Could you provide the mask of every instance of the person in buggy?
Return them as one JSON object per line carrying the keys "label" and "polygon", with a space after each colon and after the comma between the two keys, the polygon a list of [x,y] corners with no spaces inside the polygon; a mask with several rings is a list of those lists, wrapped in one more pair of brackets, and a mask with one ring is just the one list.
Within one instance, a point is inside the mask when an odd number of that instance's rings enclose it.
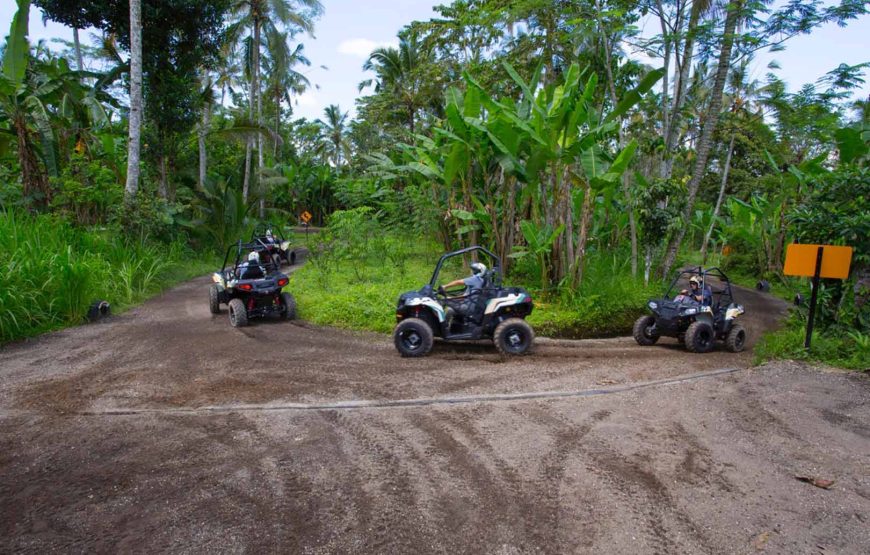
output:
{"label": "person in buggy", "polygon": [[460,297],[452,300],[448,299],[445,314],[449,326],[455,316],[466,317],[475,313],[475,308],[479,295],[483,289],[485,284],[485,276],[487,268],[483,263],[476,262],[471,264],[472,275],[466,278],[461,278],[450,282],[438,288],[441,294],[445,294],[445,289],[462,285],[466,286],[464,292]]}
{"label": "person in buggy", "polygon": [[260,262],[260,256],[256,251],[252,251],[248,256],[247,261],[239,265],[238,274],[238,279],[260,279],[266,276],[266,270]]}
{"label": "person in buggy", "polygon": [[712,289],[708,286],[701,287],[701,279],[697,276],[692,276],[689,281],[691,291],[685,289],[681,290],[679,295],[674,298],[674,302],[695,303],[701,306],[708,306],[712,305]]}

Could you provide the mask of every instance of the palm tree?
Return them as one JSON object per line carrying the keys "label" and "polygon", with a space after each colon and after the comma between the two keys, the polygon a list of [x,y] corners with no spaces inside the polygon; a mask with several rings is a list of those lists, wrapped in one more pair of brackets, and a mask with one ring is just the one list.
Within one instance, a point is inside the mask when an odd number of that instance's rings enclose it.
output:
{"label": "palm tree", "polygon": [[417,70],[432,59],[431,52],[418,38],[414,32],[400,39],[399,48],[382,47],[373,51],[363,66],[363,71],[375,71],[376,79],[366,79],[358,85],[359,92],[374,84],[374,92],[379,93],[383,92],[393,96],[403,109],[411,134],[415,134],[416,115],[419,110],[431,103],[432,97],[427,87],[432,85],[426,76],[419,75]]}
{"label": "palm tree", "polygon": [[758,94],[758,80],[749,80],[749,67],[752,57],[748,55],[739,65],[732,70],[729,86],[730,90],[726,94],[730,99],[731,126],[729,143],[726,149],[726,154],[719,191],[712,215],[711,221],[703,241],[700,255],[703,264],[706,264],[707,250],[725,195],[737,131],[738,124],[736,119],[763,118],[763,112],[753,112],[751,101]]}
{"label": "palm tree", "polygon": [[[745,0],[732,0],[727,6],[722,38],[722,44],[716,68],[715,78],[708,107],[704,115],[704,120],[696,151],[696,157],[690,181],[687,186],[687,195],[684,221],[688,222],[694,210],[694,205],[700,183],[706,171],[706,167],[712,144],[713,134],[717,125],[722,104],[725,85],[730,66],[731,53],[735,42],[737,26],[742,18]],[[662,268],[662,274],[667,276],[676,259],[677,254],[689,225],[679,227],[669,243]]]}
{"label": "palm tree", "polygon": [[293,68],[298,64],[310,66],[311,62],[304,54],[304,45],[299,44],[292,51],[288,46],[288,33],[274,32],[269,34],[267,42],[268,46],[268,55],[266,59],[266,72],[268,76],[266,81],[265,94],[275,105],[274,137],[273,146],[273,157],[277,159],[280,136],[282,103],[287,102],[288,106],[292,101],[291,94],[303,94],[311,84],[306,76]]}
{"label": "palm tree", "polygon": [[332,152],[332,162],[337,169],[341,164],[341,157],[342,151],[347,152],[348,148],[346,137],[347,128],[346,123],[348,116],[348,112],[342,113],[338,105],[329,105],[324,111],[326,121],[318,120],[318,122],[323,128],[324,135],[329,141]]}
{"label": "palm tree", "polygon": [[141,125],[143,104],[142,97],[142,37],[141,14],[141,0],[130,0],[130,50],[131,54],[130,63],[130,108],[128,130],[128,157],[127,178],[125,188],[125,198],[129,201],[134,199],[138,190],[139,180],[140,147]]}
{"label": "palm tree", "polygon": [[[280,26],[286,29],[301,30],[311,33],[313,29],[312,18],[323,10],[320,0],[238,0],[232,10],[237,19],[231,29],[232,33],[238,35],[243,30],[249,30],[250,58],[249,105],[248,116],[251,121],[255,121],[255,108],[257,125],[261,123],[262,106],[259,81],[260,73],[260,51],[263,31],[270,32],[278,32]],[[254,147],[250,138],[246,146],[246,162],[243,195],[246,202],[250,181],[251,150]],[[262,148],[262,136],[258,134],[258,166],[261,170],[264,164]],[[298,6],[306,8],[305,12],[295,10]]]}

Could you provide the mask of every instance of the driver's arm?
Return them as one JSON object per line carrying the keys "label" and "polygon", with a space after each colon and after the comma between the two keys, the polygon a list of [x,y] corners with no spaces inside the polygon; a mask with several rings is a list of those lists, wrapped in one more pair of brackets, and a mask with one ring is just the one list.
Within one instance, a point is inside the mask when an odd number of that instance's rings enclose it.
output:
{"label": "driver's arm", "polygon": [[464,279],[458,279],[453,281],[452,281],[442,286],[446,289],[460,285],[464,285]]}

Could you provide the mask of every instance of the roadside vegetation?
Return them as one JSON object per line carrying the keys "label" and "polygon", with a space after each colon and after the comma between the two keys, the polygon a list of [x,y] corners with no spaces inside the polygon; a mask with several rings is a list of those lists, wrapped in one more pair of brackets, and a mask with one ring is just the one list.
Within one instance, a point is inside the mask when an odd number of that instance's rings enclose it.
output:
{"label": "roadside vegetation", "polygon": [[[197,0],[148,3],[61,0],[18,0],[18,12],[9,29],[0,72],[0,222],[5,270],[19,282],[4,290],[2,341],[80,321],[88,302],[103,297],[123,308],[176,280],[196,273],[262,220],[289,230],[305,210],[325,233],[307,238],[313,255],[292,280],[303,318],[319,323],[386,332],[392,327],[395,296],[425,283],[440,252],[478,243],[502,256],[508,281],[532,289],[538,306],[531,319],[540,334],[579,338],[624,333],[676,267],[717,264],[747,285],[766,278],[783,298],[806,292],[806,281],[782,276],[785,246],[794,241],[853,245],[852,276],[844,282],[825,281],[817,325],[819,346],[804,354],[796,343],[806,308],[796,308],[786,327],[759,346],[759,357],[801,357],[865,369],[870,323],[869,162],[870,108],[856,97],[869,64],[839,64],[832,51],[831,71],[812,84],[784,83],[773,64],[761,80],[754,54],[787,46],[786,38],[867,17],[866,4],[845,0],[838,4],[667,1],[629,3],[583,0],[548,2],[457,1],[436,7],[437,19],[412,22],[398,32],[396,47],[377,48],[367,59],[354,119],[341,106],[327,106],[319,120],[300,118],[293,111],[295,97],[312,87],[304,45],[324,9],[318,0]],[[45,17],[77,29],[73,43],[34,43],[28,40],[28,13],[38,7]],[[639,25],[652,16],[665,32],[642,37]],[[77,30],[94,27],[100,35],[81,42]]]}
{"label": "roadside vegetation", "polygon": [[214,258],[195,253],[184,241],[177,240],[167,243],[155,243],[122,234],[115,228],[83,230],[49,215],[32,216],[21,213],[0,213],[0,272],[5,283],[0,290],[0,342],[22,338],[83,321],[91,304],[96,300],[107,300],[114,312],[121,311],[179,282],[204,273],[215,265]]}

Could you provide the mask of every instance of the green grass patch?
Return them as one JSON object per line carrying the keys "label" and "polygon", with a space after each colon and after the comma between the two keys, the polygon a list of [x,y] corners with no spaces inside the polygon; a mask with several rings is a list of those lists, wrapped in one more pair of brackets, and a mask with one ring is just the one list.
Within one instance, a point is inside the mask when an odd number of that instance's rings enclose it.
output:
{"label": "green grass patch", "polygon": [[[361,240],[358,236],[352,240],[353,248],[329,235],[311,236],[307,244],[312,252],[306,265],[294,273],[291,279],[290,290],[296,298],[300,317],[317,324],[349,329],[390,333],[395,325],[395,307],[399,294],[418,289],[428,282],[441,252],[438,246],[418,238],[407,238],[395,231]],[[535,328],[538,335],[567,338],[603,337],[629,334],[636,318],[647,312],[646,301],[661,294],[660,284],[645,288],[641,281],[632,279],[624,262],[617,257],[609,255],[600,257],[589,256],[584,286],[580,292],[570,291],[543,292],[531,286],[538,280],[520,274],[509,276],[505,281],[506,285],[528,287],[534,298],[535,308],[528,320]],[[443,269],[440,278],[441,283],[467,275],[467,271],[457,263]]]}
{"label": "green grass patch", "polygon": [[855,330],[842,333],[814,330],[810,351],[804,350],[805,324],[800,318],[792,317],[784,328],[764,335],[755,347],[754,355],[756,364],[771,360],[784,359],[800,360],[817,363],[821,363],[841,368],[864,371],[870,371],[870,335]]}
{"label": "green grass patch", "polygon": [[113,229],[81,229],[48,215],[34,216],[17,212],[0,212],[0,273],[4,280],[0,293],[0,343],[11,341],[83,322],[89,306],[94,300],[107,300],[116,314],[177,283],[212,270],[218,263],[213,255],[194,252],[181,242],[162,244],[128,239]]}

